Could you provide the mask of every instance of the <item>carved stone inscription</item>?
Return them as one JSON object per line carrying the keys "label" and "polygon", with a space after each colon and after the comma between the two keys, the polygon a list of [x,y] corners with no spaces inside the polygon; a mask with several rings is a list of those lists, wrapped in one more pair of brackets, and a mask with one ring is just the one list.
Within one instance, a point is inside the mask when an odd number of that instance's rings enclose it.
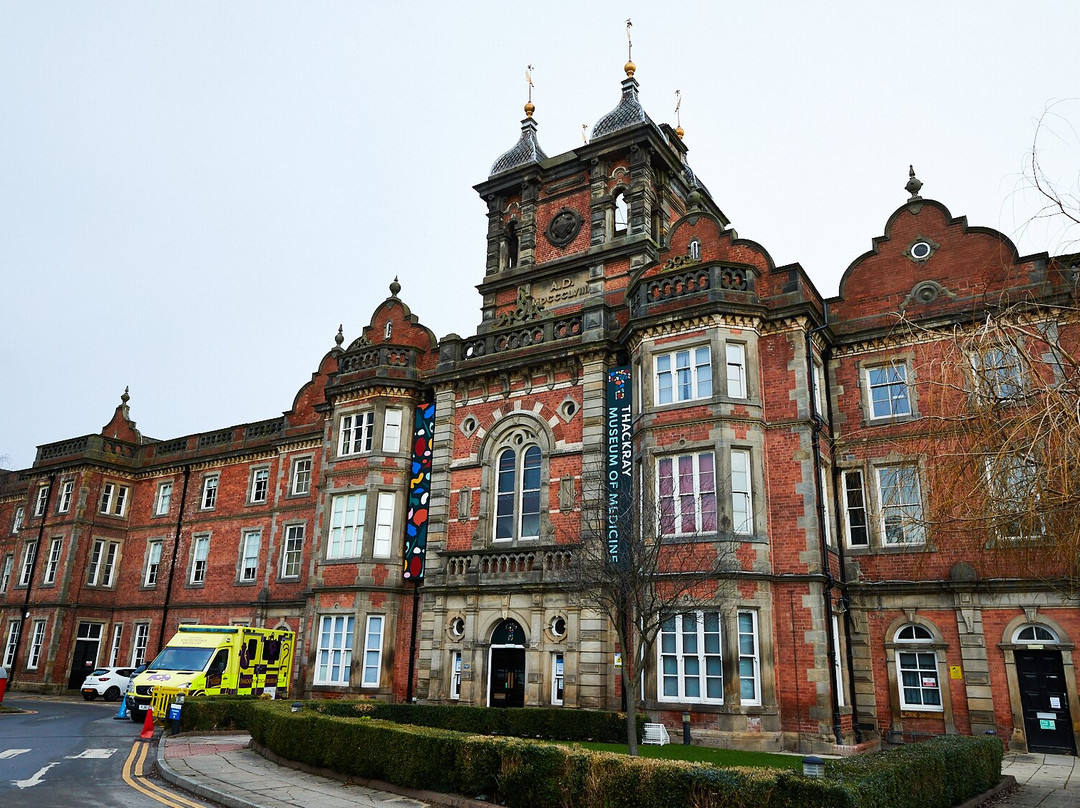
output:
{"label": "carved stone inscription", "polygon": [[584,270],[573,274],[544,281],[537,281],[531,284],[531,296],[534,301],[546,309],[570,303],[589,295],[588,280],[588,271]]}

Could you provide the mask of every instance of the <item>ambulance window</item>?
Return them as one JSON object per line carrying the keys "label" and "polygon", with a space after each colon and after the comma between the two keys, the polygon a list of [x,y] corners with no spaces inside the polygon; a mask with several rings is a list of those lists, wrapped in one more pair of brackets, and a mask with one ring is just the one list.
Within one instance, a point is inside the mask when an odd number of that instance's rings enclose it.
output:
{"label": "ambulance window", "polygon": [[258,646],[258,642],[257,638],[252,638],[248,640],[248,645],[247,656],[250,663],[254,663],[257,655]]}
{"label": "ambulance window", "polygon": [[209,676],[223,674],[227,666],[228,656],[228,649],[222,649],[216,655],[207,672]]}

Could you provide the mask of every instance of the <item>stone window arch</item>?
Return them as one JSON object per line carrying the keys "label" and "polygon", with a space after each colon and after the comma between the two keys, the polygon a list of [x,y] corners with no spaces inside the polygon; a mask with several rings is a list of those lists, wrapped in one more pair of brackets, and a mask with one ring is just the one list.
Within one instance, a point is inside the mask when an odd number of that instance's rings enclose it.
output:
{"label": "stone window arch", "polygon": [[547,504],[549,500],[549,459],[553,441],[546,424],[530,414],[516,413],[503,419],[488,432],[481,448],[480,459],[485,476],[480,505],[481,523],[479,535],[494,545],[516,544],[520,542],[534,542],[549,535],[551,531]]}

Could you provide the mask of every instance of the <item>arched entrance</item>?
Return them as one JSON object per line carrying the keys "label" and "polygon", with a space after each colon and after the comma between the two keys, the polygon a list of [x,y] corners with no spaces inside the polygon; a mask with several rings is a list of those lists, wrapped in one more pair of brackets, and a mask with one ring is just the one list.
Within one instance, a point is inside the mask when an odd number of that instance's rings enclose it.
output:
{"label": "arched entrance", "polygon": [[526,665],[525,644],[525,634],[520,624],[512,619],[503,619],[492,632],[489,660],[488,707],[523,707],[525,698]]}
{"label": "arched entrance", "polygon": [[1013,636],[1015,668],[1020,703],[1028,752],[1076,754],[1069,704],[1069,696],[1059,639],[1051,629],[1042,625],[1026,625],[1017,630]]}

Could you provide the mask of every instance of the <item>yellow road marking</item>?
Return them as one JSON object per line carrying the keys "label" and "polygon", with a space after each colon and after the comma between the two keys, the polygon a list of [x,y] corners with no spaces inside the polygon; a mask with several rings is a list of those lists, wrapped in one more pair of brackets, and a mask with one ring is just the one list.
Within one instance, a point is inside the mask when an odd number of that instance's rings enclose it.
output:
{"label": "yellow road marking", "polygon": [[150,744],[135,742],[125,762],[122,774],[123,779],[129,786],[155,801],[173,808],[205,808],[204,804],[192,801],[162,788],[146,778],[144,772],[144,765]]}

